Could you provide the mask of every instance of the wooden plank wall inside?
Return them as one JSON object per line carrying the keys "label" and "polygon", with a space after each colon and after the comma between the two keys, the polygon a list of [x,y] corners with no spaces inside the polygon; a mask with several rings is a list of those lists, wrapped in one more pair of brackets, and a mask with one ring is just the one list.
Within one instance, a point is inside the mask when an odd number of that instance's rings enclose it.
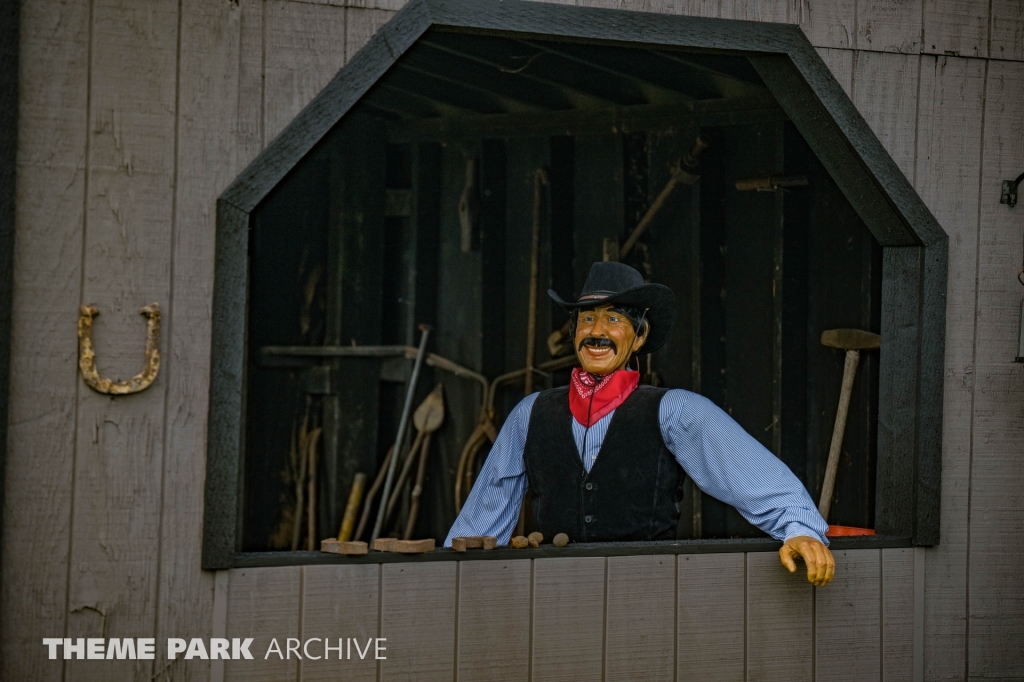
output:
{"label": "wooden plank wall inside", "polygon": [[[42,636],[204,636],[213,631],[214,579],[199,568],[210,337],[209,304],[213,266],[214,198],[401,4],[401,0],[240,0],[230,3],[25,0],[21,5],[19,118],[8,450],[0,596],[0,678],[41,680],[109,675],[112,669],[46,660]],[[951,238],[945,371],[941,545],[900,557],[904,585],[913,585],[924,624],[917,649],[903,633],[880,643],[886,679],[1023,678],[1024,674],[1024,599],[1014,569],[1024,563],[1024,546],[1012,540],[1024,531],[1021,453],[1024,448],[1024,365],[1013,364],[1020,287],[1015,280],[1022,249],[1021,210],[998,205],[999,183],[1024,169],[1020,114],[1024,100],[1024,13],[1018,0],[770,0],[557,0],[569,4],[799,24]],[[136,309],[154,300],[162,305],[164,364],[156,384],[141,396],[112,399],[90,392],[76,375],[75,323],[79,303],[98,305],[96,339],[101,373],[126,376],[139,370],[143,326]],[[126,665],[116,676],[200,680],[209,676],[206,664],[156,661],[142,670]],[[904,631],[908,604],[882,612],[882,629]],[[740,646],[732,620],[722,626],[724,648]],[[893,585],[883,556],[881,574],[887,596]],[[680,630],[679,655],[693,650]],[[910,668],[904,666],[907,647],[917,652]],[[763,587],[746,576],[747,591]]]}
{"label": "wooden plank wall inside", "polygon": [[[238,569],[227,572],[226,636],[253,637],[253,661],[227,661],[224,680],[272,679],[276,681],[333,679],[426,680],[672,680],[817,680],[861,682],[868,679],[905,680],[913,665],[913,619],[905,616],[914,578],[912,549],[837,551],[837,579],[825,589],[812,588],[801,571],[792,576],[780,565],[777,553],[675,555],[490,561],[463,561],[350,566]],[[323,656],[325,637],[332,647],[331,660],[287,657],[286,637],[310,640],[308,656]],[[373,637],[386,638],[384,660],[372,663],[349,648],[348,639],[358,640],[362,652]],[[275,636],[285,657],[267,653]],[[345,640],[341,654],[333,648]]]}

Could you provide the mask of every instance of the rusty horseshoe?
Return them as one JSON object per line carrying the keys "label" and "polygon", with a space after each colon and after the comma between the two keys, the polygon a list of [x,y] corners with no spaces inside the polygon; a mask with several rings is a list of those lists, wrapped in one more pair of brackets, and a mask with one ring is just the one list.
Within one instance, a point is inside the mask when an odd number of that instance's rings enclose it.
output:
{"label": "rusty horseshoe", "polygon": [[79,366],[85,383],[94,390],[101,393],[115,395],[125,395],[139,392],[149,387],[157,376],[160,368],[159,335],[161,313],[157,302],[140,308],[139,312],[147,318],[147,327],[145,347],[145,363],[142,371],[127,381],[116,381],[99,376],[95,366],[95,353],[92,341],[92,327],[93,317],[99,314],[99,310],[92,306],[81,306],[78,324],[79,352]]}

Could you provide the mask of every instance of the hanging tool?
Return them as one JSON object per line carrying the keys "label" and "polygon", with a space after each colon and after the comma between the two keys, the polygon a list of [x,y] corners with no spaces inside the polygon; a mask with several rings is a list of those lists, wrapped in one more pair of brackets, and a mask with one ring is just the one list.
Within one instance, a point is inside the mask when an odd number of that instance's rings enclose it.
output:
{"label": "hanging tool", "polygon": [[465,172],[465,185],[458,206],[458,212],[460,227],[460,249],[462,253],[469,253],[474,250],[476,226],[478,221],[480,210],[480,201],[477,186],[477,163],[475,158],[467,158]]}
{"label": "hanging tool", "polygon": [[375,525],[370,540],[371,545],[379,536],[382,528],[392,486],[396,464],[401,452],[418,378],[426,352],[426,346],[432,326],[420,324],[418,328],[421,332],[421,341],[410,380],[394,446],[394,454],[390,461]]}
{"label": "hanging tool", "polygon": [[[678,159],[672,166],[669,180],[633,230],[623,245],[617,248],[617,239],[605,240],[602,245],[603,260],[622,261],[631,252],[640,238],[667,201],[677,185],[692,185],[700,180],[699,169],[699,156],[709,145],[708,139],[698,135],[691,150]],[[551,334],[547,341],[552,358],[574,351],[572,343],[568,340],[569,326],[568,321],[563,327]]]}
{"label": "hanging tool", "polygon": [[337,539],[340,542],[346,542],[351,540],[356,518],[367,479],[366,473],[355,473],[352,486]]}
{"label": "hanging tool", "polygon": [[527,330],[526,372],[524,386],[525,395],[533,394],[535,352],[536,346],[536,327],[540,240],[543,194],[543,187],[548,184],[547,174],[545,168],[538,168],[534,175],[534,201],[532,215],[532,227],[530,271]]}
{"label": "hanging tool", "polygon": [[428,413],[420,415],[426,401],[414,415],[414,424],[418,430],[425,433],[421,447],[415,483],[410,495],[409,517],[407,521],[403,539],[410,540],[417,519],[422,488],[425,475],[426,463],[429,453],[431,441],[431,434],[439,428],[444,418],[443,385],[439,383],[428,399],[429,401],[436,393],[436,408],[432,408]]}
{"label": "hanging tool", "polygon": [[[443,385],[439,383],[415,411],[413,417],[414,426],[417,430],[417,434],[394,488],[396,492],[401,490],[411,469],[412,464],[420,459],[418,455],[425,445],[429,445],[429,436],[439,428],[444,419]],[[385,524],[390,516],[399,497],[396,493],[389,502],[385,517]]]}
{"label": "hanging tool", "polygon": [[420,501],[423,489],[423,484],[425,476],[426,462],[430,450],[431,438],[430,434],[426,434],[421,450],[415,483],[410,495],[410,502],[409,515],[403,537],[406,540],[410,539],[418,516]]}
{"label": "hanging tool", "polygon": [[[455,506],[457,514],[461,510],[464,499],[463,490],[468,497],[475,473],[474,463],[477,453],[487,440],[492,443],[496,440],[498,430],[494,423],[494,400],[498,387],[526,376],[528,370],[524,368],[501,375],[493,380],[485,393],[480,422],[465,444],[458,463],[455,481]],[[548,373],[575,365],[578,359],[574,355],[548,361],[535,367],[534,372]]]}
{"label": "hanging tool", "polygon": [[655,200],[619,250],[619,261],[627,256],[663,206],[678,184],[692,185],[699,181],[699,155],[710,145],[704,137],[698,135],[691,151],[684,155],[673,165],[670,178]]}
{"label": "hanging tool", "polygon": [[836,329],[822,332],[821,343],[826,346],[846,351],[843,377],[838,408],[829,452],[818,510],[822,517],[827,521],[833,494],[840,454],[848,413],[853,384],[857,369],[861,350],[874,350],[880,348],[880,335],[856,329]]}

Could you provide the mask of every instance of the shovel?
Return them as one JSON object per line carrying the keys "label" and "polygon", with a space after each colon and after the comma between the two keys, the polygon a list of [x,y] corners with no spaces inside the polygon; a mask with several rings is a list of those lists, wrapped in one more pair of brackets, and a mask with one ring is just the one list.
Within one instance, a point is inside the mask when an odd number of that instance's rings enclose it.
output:
{"label": "shovel", "polygon": [[[423,450],[420,459],[424,459],[430,440],[429,436],[441,426],[445,416],[443,394],[443,385],[439,383],[416,410],[413,416],[413,420],[417,433],[413,444],[395,486],[394,490],[399,492],[404,484],[413,463],[417,458],[417,450]],[[396,493],[389,502],[385,515],[385,524],[393,509],[398,496]],[[421,478],[419,471],[417,477]]]}

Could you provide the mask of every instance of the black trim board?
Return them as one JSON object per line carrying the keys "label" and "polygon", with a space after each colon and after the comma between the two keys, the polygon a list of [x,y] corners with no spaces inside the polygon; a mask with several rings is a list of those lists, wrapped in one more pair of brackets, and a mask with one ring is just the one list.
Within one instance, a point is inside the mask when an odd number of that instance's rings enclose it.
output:
{"label": "black trim board", "polygon": [[314,145],[321,140],[419,37],[431,25],[428,3],[423,0],[411,0],[392,20],[385,24],[335,77],[257,157],[223,193],[220,199],[249,214]]}
{"label": "black trim board", "polygon": [[400,57],[428,30],[606,43],[645,49],[716,52],[749,57],[785,112],[791,118],[885,250],[883,335],[879,438],[878,505],[879,531],[923,544],[937,543],[942,409],[941,397],[946,277],[946,236],[797,26],[664,15],[509,0],[410,0],[221,195],[217,210],[217,248],[213,310],[213,335],[203,568],[224,569],[235,563],[240,468],[248,216],[281,179],[347,114]]}
{"label": "black trim board", "polygon": [[237,549],[237,543],[243,419],[243,384],[248,253],[249,214],[220,199],[217,205],[217,224],[212,325],[210,403],[208,426],[207,465],[204,505],[203,568],[229,566]]}
{"label": "black trim board", "polygon": [[[233,568],[345,564],[415,563],[445,561],[510,560],[526,559],[690,554],[776,552],[782,547],[782,542],[764,538],[739,540],[728,539],[643,542],[582,543],[559,548],[546,544],[536,548],[518,549],[503,547],[492,550],[470,550],[464,553],[456,552],[448,548],[440,548],[426,554],[404,554],[385,552],[371,552],[365,555],[351,556],[319,552],[274,552],[240,553],[235,556]],[[912,547],[910,538],[867,536],[859,537],[830,538],[830,548],[834,551],[865,549],[902,548]]]}
{"label": "black trim board", "polygon": [[18,128],[19,21],[20,17],[20,3],[16,0],[0,0],[0,547],[2,547],[3,514],[5,498],[5,475],[8,437],[11,352],[13,276],[14,264],[16,167]]}

